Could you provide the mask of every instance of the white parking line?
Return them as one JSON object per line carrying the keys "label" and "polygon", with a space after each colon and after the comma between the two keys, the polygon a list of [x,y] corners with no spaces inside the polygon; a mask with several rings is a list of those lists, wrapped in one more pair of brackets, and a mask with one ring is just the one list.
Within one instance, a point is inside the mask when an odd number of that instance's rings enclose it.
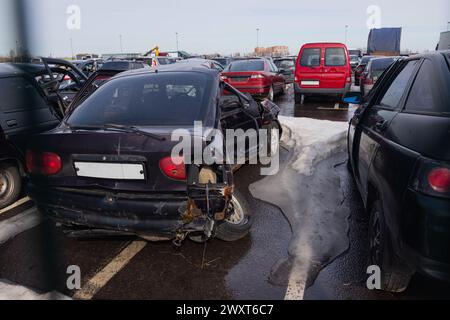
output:
{"label": "white parking line", "polygon": [[99,290],[103,287],[110,281],[112,277],[125,267],[136,254],[138,253],[146,246],[147,242],[143,241],[134,241],[125,248],[107,265],[90,279],[86,283],[82,288],[73,295],[73,299],[83,299],[85,300],[92,299]]}
{"label": "white parking line", "polygon": [[0,210],[0,214],[2,214],[23,204],[31,200],[29,197],[25,197],[20,199],[19,200],[7,207]]}
{"label": "white parking line", "polygon": [[19,234],[23,232],[40,224],[44,219],[39,213],[35,207],[34,207],[3,221],[0,221],[0,244],[2,244],[13,238]]}

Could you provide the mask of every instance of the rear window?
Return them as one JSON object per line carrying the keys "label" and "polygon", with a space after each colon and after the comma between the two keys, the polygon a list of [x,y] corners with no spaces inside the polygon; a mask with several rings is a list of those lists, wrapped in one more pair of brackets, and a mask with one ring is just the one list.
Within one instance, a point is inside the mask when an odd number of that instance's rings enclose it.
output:
{"label": "rear window", "polygon": [[311,67],[315,67],[320,66],[321,50],[320,48],[307,48],[303,50],[300,61],[300,65],[302,66]]}
{"label": "rear window", "polygon": [[434,84],[433,77],[434,72],[432,62],[425,60],[416,78],[409,95],[405,108],[407,111],[420,112],[439,112],[443,111],[446,112],[450,111],[450,110],[438,110],[434,96],[435,93],[433,85]]}
{"label": "rear window", "polygon": [[104,63],[101,69],[112,70],[128,70],[129,68],[130,63],[125,61],[114,61],[112,62],[108,62]]}
{"label": "rear window", "polygon": [[287,60],[275,60],[274,62],[277,67],[281,69],[290,69],[295,67],[295,63],[294,60],[290,59],[285,59]]}
{"label": "rear window", "polygon": [[227,71],[233,72],[250,71],[263,71],[265,70],[264,61],[262,60],[246,60],[244,61],[236,61],[231,63],[228,68]]}
{"label": "rear window", "polygon": [[106,124],[114,124],[140,126],[183,125],[193,125],[193,121],[202,121],[206,113],[212,82],[206,74],[171,73],[161,74],[148,74],[132,77],[118,78],[107,83],[89,97],[72,112],[67,121],[70,125],[79,126],[85,125],[100,126]]}
{"label": "rear window", "polygon": [[360,63],[364,65],[365,65],[373,58],[369,56],[366,56],[362,58]]}
{"label": "rear window", "polygon": [[371,65],[371,71],[383,71],[389,67],[394,61],[393,59],[373,59]]}
{"label": "rear window", "polygon": [[345,66],[347,62],[344,48],[328,48],[326,49],[325,50],[325,65],[328,66]]}

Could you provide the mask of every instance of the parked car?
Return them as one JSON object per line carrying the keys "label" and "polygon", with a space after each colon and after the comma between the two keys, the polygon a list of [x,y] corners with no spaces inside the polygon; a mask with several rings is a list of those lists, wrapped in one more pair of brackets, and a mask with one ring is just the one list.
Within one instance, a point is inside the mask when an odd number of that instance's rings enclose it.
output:
{"label": "parked car", "polygon": [[291,57],[284,57],[280,58],[274,58],[274,62],[278,69],[283,70],[282,74],[284,75],[287,85],[294,82],[295,72],[295,63],[296,59]]}
{"label": "parked car", "polygon": [[219,63],[225,68],[233,61],[233,58],[229,57],[219,57],[218,58],[214,58],[210,59],[213,60]]}
{"label": "parked car", "polygon": [[102,67],[103,63],[104,62],[100,59],[90,59],[86,60],[74,60],[70,62],[77,67],[79,69],[88,77],[97,70]]}
{"label": "parked car", "polygon": [[339,96],[340,100],[349,90],[351,85],[351,72],[349,55],[347,48],[344,44],[336,43],[310,43],[302,46],[298,55],[296,65],[294,88],[295,90],[295,103],[301,103],[303,94],[305,100],[309,95],[326,95]]}
{"label": "parked car", "polygon": [[224,66],[222,65],[218,62],[214,60],[205,59],[201,58],[187,58],[189,59],[185,59],[177,61],[177,64],[189,64],[192,66],[198,65],[196,66],[204,67],[216,70],[221,73],[224,69]]}
{"label": "parked car", "polygon": [[373,56],[363,56],[360,61],[360,62],[356,68],[355,67],[354,75],[355,81],[355,85],[358,86],[360,85],[360,78],[367,64],[370,60],[374,58]]}
{"label": "parked car", "polygon": [[[171,154],[174,147],[180,141],[172,141],[171,135],[175,129],[186,129],[193,148],[198,143],[204,149],[212,143],[218,143],[217,139],[212,141],[207,139],[207,128],[214,128],[219,130],[275,128],[281,130],[277,117],[280,110],[275,104],[267,100],[259,103],[220,80],[220,74],[216,70],[183,64],[175,64],[158,70],[134,70],[120,74],[110,79],[67,115],[59,126],[50,132],[34,136],[30,141],[27,156],[27,166],[30,177],[28,193],[42,213],[66,225],[76,225],[78,234],[85,228],[91,233],[136,234],[151,240],[174,239],[177,245],[188,235],[195,241],[203,241],[214,236],[222,240],[233,241],[244,237],[249,231],[252,221],[251,213],[244,197],[233,186],[233,175],[230,163],[207,164],[202,162],[191,164],[184,157],[172,158]],[[194,121],[202,121],[206,132],[200,135],[194,132]],[[246,155],[257,146],[247,146]],[[229,100],[230,94],[236,98]]]}
{"label": "parked car", "polygon": [[144,62],[140,61],[124,60],[115,60],[111,61],[106,61],[99,70],[106,70],[123,71],[139,69],[146,68],[150,68],[150,66]]}
{"label": "parked car", "polygon": [[242,92],[251,94],[253,96],[259,98],[267,98],[272,101],[277,94],[284,94],[286,85],[286,81],[282,73],[284,71],[278,69],[270,60],[263,58],[251,58],[247,59],[242,59],[231,62],[222,74],[222,78],[225,82],[229,83]]}
{"label": "parked car", "polygon": [[[415,56],[396,61],[381,77],[363,105],[356,112],[350,123],[348,135],[349,164],[365,206],[370,215],[369,232],[370,258],[369,264],[380,266],[382,273],[382,290],[401,291],[407,287],[413,273],[418,272],[439,280],[450,281],[450,93],[450,51]],[[359,99],[348,97],[347,101],[354,101]]]}
{"label": "parked car", "polygon": [[350,55],[350,65],[353,72],[359,64],[360,60],[360,57],[356,55]]}
{"label": "parked car", "polygon": [[366,96],[372,89],[374,85],[383,72],[398,58],[390,57],[382,57],[378,58],[374,58],[369,61],[364,71],[361,75],[360,80],[360,89],[363,96]]}
{"label": "parked car", "polygon": [[55,106],[55,99],[47,94],[36,80],[36,77],[43,76],[44,68],[42,64],[12,64],[0,63],[0,209],[4,208],[15,202],[21,194],[22,180],[25,176],[25,148],[30,135],[49,130],[57,126],[60,122]]}

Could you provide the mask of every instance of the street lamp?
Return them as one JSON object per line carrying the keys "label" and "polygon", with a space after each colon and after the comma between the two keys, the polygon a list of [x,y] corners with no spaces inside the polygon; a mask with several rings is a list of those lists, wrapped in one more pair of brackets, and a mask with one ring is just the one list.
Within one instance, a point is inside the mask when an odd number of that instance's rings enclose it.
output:
{"label": "street lamp", "polygon": [[257,38],[256,47],[259,48],[259,33],[260,29],[258,28],[256,29],[257,33]]}
{"label": "street lamp", "polygon": [[121,52],[123,55],[123,48],[122,39],[122,35],[121,34],[119,35],[120,47]]}
{"label": "street lamp", "polygon": [[450,21],[448,22],[447,23],[447,31],[450,31]]}
{"label": "street lamp", "polygon": [[176,37],[176,49],[178,53],[179,50],[179,43],[178,36],[178,32],[175,33]]}
{"label": "street lamp", "polygon": [[345,26],[345,45],[347,45],[348,33],[348,27],[350,26],[346,25]]}
{"label": "street lamp", "polygon": [[71,53],[71,57],[74,61],[74,53],[73,44],[73,40],[74,39],[70,38]]}

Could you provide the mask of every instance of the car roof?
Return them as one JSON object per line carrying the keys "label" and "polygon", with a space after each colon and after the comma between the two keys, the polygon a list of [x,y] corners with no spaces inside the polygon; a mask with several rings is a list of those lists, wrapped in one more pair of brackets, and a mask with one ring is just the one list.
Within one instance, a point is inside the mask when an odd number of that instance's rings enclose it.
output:
{"label": "car roof", "polygon": [[336,42],[317,42],[315,43],[307,43],[302,46],[302,47],[317,46],[333,46],[346,47],[345,44]]}
{"label": "car roof", "polygon": [[199,64],[189,63],[176,63],[174,64],[166,65],[155,68],[144,69],[144,68],[140,69],[136,69],[123,72],[112,78],[119,78],[139,75],[148,74],[153,74],[171,72],[192,72],[209,74],[215,77],[219,77],[219,72],[216,70]]}
{"label": "car roof", "polygon": [[37,74],[42,73],[43,70],[45,70],[45,66],[43,64],[27,63],[0,63],[0,76],[4,76],[19,75],[27,74],[33,76]]}

